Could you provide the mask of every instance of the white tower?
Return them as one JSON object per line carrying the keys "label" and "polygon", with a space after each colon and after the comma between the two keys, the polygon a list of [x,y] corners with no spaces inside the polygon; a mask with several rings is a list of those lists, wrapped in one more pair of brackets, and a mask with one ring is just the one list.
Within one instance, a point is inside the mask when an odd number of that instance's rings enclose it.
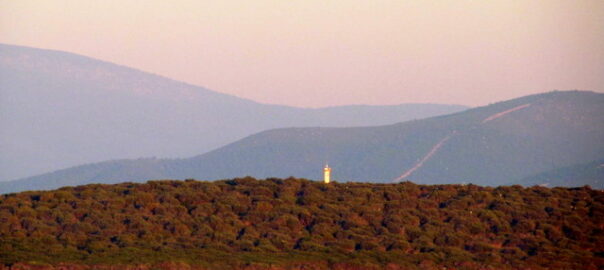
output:
{"label": "white tower", "polygon": [[331,168],[326,164],[324,168],[324,183],[329,183],[330,181],[330,176]]}

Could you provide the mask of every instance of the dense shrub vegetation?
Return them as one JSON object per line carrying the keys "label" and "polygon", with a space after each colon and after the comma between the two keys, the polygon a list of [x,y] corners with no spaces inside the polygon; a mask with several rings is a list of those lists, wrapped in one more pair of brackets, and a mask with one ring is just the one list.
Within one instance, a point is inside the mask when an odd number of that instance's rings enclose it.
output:
{"label": "dense shrub vegetation", "polygon": [[488,266],[495,269],[518,268],[597,269],[604,266],[604,192],[588,188],[553,188],[516,186],[492,188],[469,185],[418,185],[408,182],[397,184],[336,183],[326,184],[300,179],[275,179],[261,180],[242,178],[233,180],[212,182],[189,181],[153,181],[143,184],[92,185],[62,188],[54,191],[25,192],[0,196],[0,262],[6,265],[17,263],[55,264],[64,262],[86,264],[128,264],[177,262],[217,269],[250,265],[288,265],[304,262],[320,262],[327,266],[344,262],[365,267],[401,266],[405,269],[443,267],[474,269]]}

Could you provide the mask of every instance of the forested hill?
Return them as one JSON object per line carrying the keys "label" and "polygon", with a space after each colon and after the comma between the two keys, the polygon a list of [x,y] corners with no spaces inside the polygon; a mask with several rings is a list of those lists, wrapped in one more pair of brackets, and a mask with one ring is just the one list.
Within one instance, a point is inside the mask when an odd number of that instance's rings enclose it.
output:
{"label": "forested hill", "polygon": [[[264,131],[218,149],[192,158],[173,160],[152,159],[115,161],[85,165],[11,182],[0,183],[0,193],[37,189],[50,189],[62,186],[92,183],[115,183],[123,181],[144,181],[154,179],[181,179],[192,178],[213,180],[239,177],[249,175],[258,178],[295,176],[319,180],[326,160],[333,168],[333,178],[341,181],[388,182],[407,180],[425,184],[469,183],[494,186],[515,183],[533,185],[519,181],[534,175],[578,164],[583,164],[604,158],[604,94],[585,91],[556,91],[537,95],[532,95],[448,115],[384,126],[341,128],[287,128]],[[578,177],[556,182],[552,185],[580,186],[592,183],[594,188],[604,188],[604,180],[596,181]]]}
{"label": "forested hill", "polygon": [[217,182],[183,181],[153,181],[143,184],[88,185],[41,192],[25,192],[0,196],[0,263],[7,265],[18,263],[90,265],[130,265],[172,263],[176,262],[206,269],[261,269],[270,267],[296,269],[441,269],[445,268],[466,269],[596,269],[604,267],[604,192],[588,188],[555,188],[510,186],[494,188],[471,185],[418,185],[408,182],[392,184],[344,183],[325,184],[301,179],[277,179],[259,180],[244,178]]}

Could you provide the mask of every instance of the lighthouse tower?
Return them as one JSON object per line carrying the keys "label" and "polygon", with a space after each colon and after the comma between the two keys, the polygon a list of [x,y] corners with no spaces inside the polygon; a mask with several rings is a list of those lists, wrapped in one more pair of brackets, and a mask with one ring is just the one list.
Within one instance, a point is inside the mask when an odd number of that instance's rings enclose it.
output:
{"label": "lighthouse tower", "polygon": [[323,171],[324,171],[324,183],[328,183],[330,182],[330,178],[331,168],[326,164]]}

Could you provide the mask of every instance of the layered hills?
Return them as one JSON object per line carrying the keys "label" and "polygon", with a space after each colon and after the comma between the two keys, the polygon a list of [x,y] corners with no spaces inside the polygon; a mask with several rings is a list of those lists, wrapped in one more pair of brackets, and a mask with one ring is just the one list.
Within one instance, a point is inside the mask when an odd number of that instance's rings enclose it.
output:
{"label": "layered hills", "polygon": [[[538,182],[520,180],[560,168],[602,160],[604,153],[604,94],[582,91],[556,91],[543,94],[532,95],[448,115],[384,126],[341,128],[287,128],[264,131],[202,155],[186,159],[153,159],[113,161],[80,166],[13,182],[1,183],[0,190],[6,192],[31,189],[44,189],[88,183],[114,183],[124,181],[142,181],[150,179],[224,179],[248,175],[256,177],[286,177],[291,176],[320,179],[322,167],[326,161],[333,167],[333,178],[338,181],[396,182],[406,180],[424,184],[469,183],[494,186],[515,183],[531,185]],[[597,188],[604,188],[603,181],[584,181],[580,178],[572,178],[554,185],[572,186],[593,185]]]}
{"label": "layered hills", "polygon": [[[359,181],[386,182],[408,180],[418,183],[434,184],[439,183],[473,183],[483,185],[503,185],[543,172],[574,165],[600,160],[604,154],[604,94],[574,91],[533,95],[449,115],[379,127],[355,128],[299,128],[271,130],[254,135],[212,152],[189,159],[175,162],[167,168],[179,178],[193,177],[211,179],[227,178],[242,175],[250,175],[260,177],[286,177],[290,175],[319,179],[321,163],[328,160],[333,169],[334,179],[342,181]],[[565,185],[580,186],[587,183],[570,182]]]}
{"label": "layered hills", "polygon": [[[279,179],[257,180],[248,177],[224,181],[205,182],[195,181],[153,181],[143,184],[130,183],[69,187],[51,191],[35,191],[0,195],[0,265],[14,266],[18,269],[135,269],[198,269],[486,269],[601,269],[604,265],[604,193],[587,187],[577,188],[556,188],[511,186],[494,188],[471,185],[418,185],[408,182],[395,184],[337,183],[326,184],[302,179]],[[36,266],[30,268],[20,267],[23,263]],[[60,265],[81,265],[71,268]]]}
{"label": "layered hills", "polygon": [[192,85],[133,69],[70,53],[0,44],[0,182],[44,173],[77,165],[115,159],[149,157],[189,157],[206,152],[260,131],[273,128],[309,126],[359,126],[389,124],[414,119],[456,112],[465,109],[462,105],[406,104],[394,106],[348,106],[314,109],[308,109],[264,104],[215,92],[202,87]]}

